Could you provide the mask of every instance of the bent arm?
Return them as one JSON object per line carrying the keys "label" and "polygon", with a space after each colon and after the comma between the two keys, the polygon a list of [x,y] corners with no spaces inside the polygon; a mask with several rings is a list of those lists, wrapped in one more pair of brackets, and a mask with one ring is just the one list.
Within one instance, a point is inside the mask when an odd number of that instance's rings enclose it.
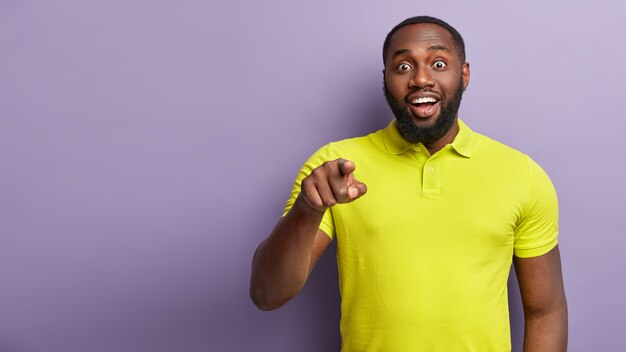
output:
{"label": "bent arm", "polygon": [[521,294],[525,317],[524,352],[536,352],[567,351],[568,321],[567,306],[563,282],[559,250],[557,246],[545,255],[533,258],[524,258],[514,257],[514,263]]}
{"label": "bent arm", "polygon": [[301,190],[289,212],[280,220],[268,238],[259,245],[253,259],[250,287],[250,295],[256,306],[263,310],[271,310],[281,307],[301,290],[314,266],[330,243],[330,238],[318,228],[326,210],[336,204],[352,202],[367,192],[366,185],[355,179],[353,173],[355,166],[353,162],[343,159],[337,159],[332,161],[328,161],[316,168],[302,181]]}
{"label": "bent arm", "polygon": [[324,212],[310,208],[299,196],[290,211],[279,221],[269,237],[260,244],[255,253],[253,260],[250,287],[250,295],[252,300],[260,310],[272,310],[281,307],[297,294],[303,287],[311,271],[332,240],[318,228]]}

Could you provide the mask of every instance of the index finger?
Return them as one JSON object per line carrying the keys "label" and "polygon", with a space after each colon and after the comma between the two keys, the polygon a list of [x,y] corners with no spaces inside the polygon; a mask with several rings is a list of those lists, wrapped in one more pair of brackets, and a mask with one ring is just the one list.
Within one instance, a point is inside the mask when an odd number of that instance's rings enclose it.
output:
{"label": "index finger", "polygon": [[356,165],[351,161],[346,159],[340,158],[338,161],[339,170],[343,176],[350,174],[355,171]]}

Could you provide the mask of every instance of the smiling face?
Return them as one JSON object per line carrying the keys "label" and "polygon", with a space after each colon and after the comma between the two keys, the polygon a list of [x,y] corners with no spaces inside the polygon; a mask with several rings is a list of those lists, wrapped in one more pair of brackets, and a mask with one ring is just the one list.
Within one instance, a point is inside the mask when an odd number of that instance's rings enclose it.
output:
{"label": "smiling face", "polygon": [[461,61],[460,55],[451,34],[441,26],[429,23],[406,25],[393,34],[386,56],[384,75],[384,93],[397,121],[398,130],[407,141],[414,143],[420,142],[427,146],[436,144],[435,151],[452,141],[458,130],[457,114],[463,92],[469,83],[469,64]]}

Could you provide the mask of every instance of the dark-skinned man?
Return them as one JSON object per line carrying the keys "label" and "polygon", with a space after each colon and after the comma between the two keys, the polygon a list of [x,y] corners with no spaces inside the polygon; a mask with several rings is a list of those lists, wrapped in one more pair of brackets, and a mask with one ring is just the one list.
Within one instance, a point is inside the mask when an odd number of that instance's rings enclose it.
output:
{"label": "dark-skinned man", "polygon": [[567,310],[557,243],[558,229],[558,206],[554,188],[544,171],[528,156],[473,131],[457,117],[462,95],[470,80],[470,67],[466,61],[463,39],[453,27],[434,17],[418,16],[403,21],[390,31],[383,46],[385,96],[396,118],[388,127],[369,135],[328,144],[316,152],[304,165],[298,176],[283,216],[267,239],[260,244],[253,259],[250,293],[253,301],[260,309],[269,310],[282,306],[301,290],[314,266],[334,237],[337,241],[337,256],[340,278],[342,351],[506,351],[511,349],[507,291],[507,278],[513,262],[519,282],[525,316],[524,351],[565,351],[567,342]]}

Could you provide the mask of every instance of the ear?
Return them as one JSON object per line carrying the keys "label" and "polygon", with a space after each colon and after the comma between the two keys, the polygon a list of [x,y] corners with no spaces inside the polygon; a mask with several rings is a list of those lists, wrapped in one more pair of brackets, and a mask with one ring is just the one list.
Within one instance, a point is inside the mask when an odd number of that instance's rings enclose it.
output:
{"label": "ear", "polygon": [[469,84],[470,80],[470,64],[467,62],[465,62],[462,66],[462,72],[463,88],[464,92],[466,90]]}
{"label": "ear", "polygon": [[382,72],[383,84],[387,85],[386,84],[386,67],[383,67]]}

